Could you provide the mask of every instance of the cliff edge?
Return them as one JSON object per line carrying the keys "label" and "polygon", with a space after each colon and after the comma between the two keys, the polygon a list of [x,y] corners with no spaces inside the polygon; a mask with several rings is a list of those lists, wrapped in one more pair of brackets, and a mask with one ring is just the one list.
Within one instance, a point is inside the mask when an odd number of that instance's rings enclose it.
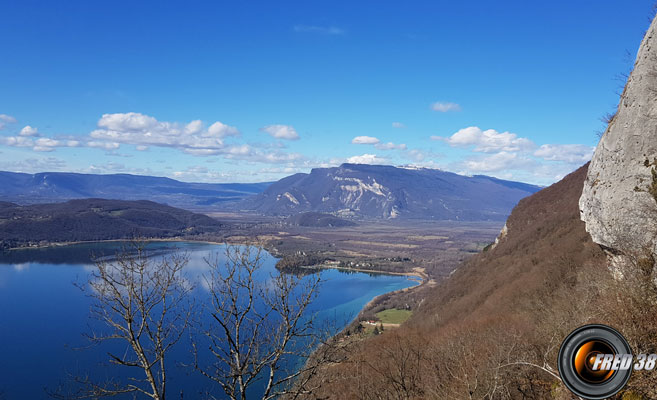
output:
{"label": "cliff edge", "polygon": [[609,124],[594,153],[579,203],[581,219],[586,223],[586,229],[595,242],[607,248],[609,254],[648,252],[654,254],[657,243],[657,227],[654,222],[657,216],[657,20],[655,19],[646,33],[639,50],[634,67],[621,96],[617,112]]}

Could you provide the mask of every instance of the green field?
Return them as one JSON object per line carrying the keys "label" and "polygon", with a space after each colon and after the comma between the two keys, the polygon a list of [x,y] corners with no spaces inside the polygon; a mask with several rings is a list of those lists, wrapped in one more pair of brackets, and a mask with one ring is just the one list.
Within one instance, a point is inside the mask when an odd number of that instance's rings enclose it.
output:
{"label": "green field", "polygon": [[401,324],[407,320],[411,315],[412,311],[407,310],[393,309],[389,309],[376,313],[376,317],[383,323]]}

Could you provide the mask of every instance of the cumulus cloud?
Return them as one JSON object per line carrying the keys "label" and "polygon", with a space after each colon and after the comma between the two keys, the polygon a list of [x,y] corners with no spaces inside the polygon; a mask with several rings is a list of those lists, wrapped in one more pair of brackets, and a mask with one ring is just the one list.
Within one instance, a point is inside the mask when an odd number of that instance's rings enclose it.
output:
{"label": "cumulus cloud", "polygon": [[[99,129],[94,130],[90,135],[91,140],[85,144],[89,147],[94,147],[110,151],[118,149],[121,144],[127,144],[134,145],[137,150],[144,151],[152,147],[168,147],[177,149],[194,156],[204,156],[221,155],[225,158],[252,162],[269,163],[284,163],[302,160],[304,156],[297,153],[288,153],[280,151],[264,151],[248,144],[226,144],[223,139],[228,136],[239,136],[241,132],[236,128],[217,121],[206,129],[201,120],[195,120],[185,124],[160,121],[150,116],[138,113],[104,114],[98,122]],[[292,126],[280,125],[269,125],[260,130],[278,139],[294,140],[300,138]],[[187,174],[191,171],[179,171]]]}
{"label": "cumulus cloud", "polygon": [[481,152],[490,153],[502,151],[508,152],[521,151],[528,151],[536,146],[530,139],[519,137],[515,133],[505,132],[500,133],[493,129],[483,130],[478,127],[473,126],[459,130],[451,136],[447,138],[433,135],[430,139],[446,141],[450,146],[457,147],[469,147],[474,146],[474,151]]}
{"label": "cumulus cloud", "polygon": [[389,142],[385,143],[378,143],[374,145],[376,149],[385,150],[404,150],[407,148],[406,144],[396,144],[392,142]]}
{"label": "cumulus cloud", "polygon": [[450,102],[436,102],[431,105],[432,110],[443,113],[461,111],[461,106],[458,104]]}
{"label": "cumulus cloud", "polygon": [[349,157],[346,161],[347,163],[360,164],[384,164],[388,163],[388,159],[378,156],[374,154],[364,154],[362,155]]}
{"label": "cumulus cloud", "polygon": [[28,125],[21,129],[21,130],[19,134],[21,136],[38,136],[38,129],[32,127]]}
{"label": "cumulus cloud", "polygon": [[36,138],[28,136],[10,136],[8,137],[0,137],[0,143],[13,147],[31,147],[33,151],[42,152],[49,152],[54,150],[58,147],[77,147],[80,142],[73,140],[58,140],[50,138],[40,137],[42,138]]}
{"label": "cumulus cloud", "polygon": [[50,138],[40,138],[35,140],[33,149],[34,151],[47,152],[53,151],[57,147],[63,144],[59,140],[55,140]]}
{"label": "cumulus cloud", "polygon": [[351,143],[354,144],[377,144],[381,141],[378,138],[369,136],[357,136],[352,139]]}
{"label": "cumulus cloud", "polygon": [[[223,138],[229,136],[239,136],[240,134],[239,130],[236,128],[222,123],[217,121],[211,125],[208,129],[207,134],[204,136]],[[193,122],[199,122],[198,120]],[[197,131],[200,132],[200,129]]]}
{"label": "cumulus cloud", "polygon": [[9,115],[5,114],[0,114],[0,130],[4,129],[5,128],[7,124],[12,124],[17,122],[17,120],[13,117]]}
{"label": "cumulus cloud", "polygon": [[343,29],[333,26],[326,26],[304,25],[297,25],[292,29],[296,32],[303,33],[314,33],[328,35],[342,35],[346,33]]}
{"label": "cumulus cloud", "polygon": [[203,122],[200,120],[195,120],[188,123],[185,127],[185,133],[193,135],[201,132],[203,128]]}
{"label": "cumulus cloud", "polygon": [[92,141],[90,141],[86,143],[87,146],[93,148],[98,148],[108,150],[114,150],[119,148],[121,143],[115,142],[114,142]]}
{"label": "cumulus cloud", "polygon": [[288,125],[280,125],[274,124],[276,125],[267,125],[259,130],[275,138],[280,139],[291,140],[295,140],[299,139],[299,135],[293,127]]}
{"label": "cumulus cloud", "polygon": [[544,144],[539,146],[531,140],[509,132],[499,132],[493,129],[483,130],[476,126],[472,126],[460,130],[448,137],[432,136],[431,139],[442,141],[453,147],[466,148],[474,153],[470,156],[452,163],[449,168],[460,173],[471,174],[481,173],[507,179],[523,180],[529,182],[541,184],[550,184],[558,180],[582,164],[590,160],[594,152],[594,147],[578,144]]}
{"label": "cumulus cloud", "polygon": [[405,128],[405,125],[403,123],[399,122],[392,122],[392,127],[395,128],[402,129],[400,128]]}
{"label": "cumulus cloud", "polygon": [[542,158],[549,161],[561,161],[569,163],[577,163],[582,164],[587,162],[593,157],[594,147],[577,144],[543,144],[533,153],[534,156]]}
{"label": "cumulus cloud", "polygon": [[505,170],[522,169],[529,168],[535,166],[536,162],[528,157],[511,152],[502,151],[493,155],[466,160],[463,164],[468,171],[477,173],[485,173],[496,172]]}
{"label": "cumulus cloud", "polygon": [[[227,159],[242,160],[255,163],[284,164],[301,163],[308,161],[303,154],[286,152],[281,149],[286,147],[280,141],[273,145],[256,145],[224,143],[225,137],[241,135],[238,129],[218,121],[206,127],[200,119],[185,123],[159,121],[154,117],[139,113],[123,113],[105,114],[98,120],[97,128],[84,137],[62,135],[54,137],[44,137],[35,128],[26,125],[17,136],[0,136],[0,143],[8,146],[30,148],[37,152],[49,152],[61,147],[84,147],[105,150],[107,155],[128,156],[115,152],[123,145],[133,145],[137,151],[145,151],[153,147],[162,147],[173,148],[194,156],[205,156],[220,155]],[[300,137],[291,125],[268,125],[261,130],[277,139],[295,140]],[[0,121],[14,121],[8,116],[4,115]],[[105,165],[102,170],[109,170]]]}
{"label": "cumulus cloud", "polygon": [[129,113],[124,113],[104,114],[98,122],[97,124],[99,128],[104,128],[110,131],[124,132],[141,132],[150,130],[165,129],[169,127],[170,123],[160,123],[153,117],[138,113],[131,112]]}
{"label": "cumulus cloud", "polygon": [[[110,148],[118,148],[117,144],[128,144],[138,146],[142,149],[149,146],[167,147],[176,148],[191,154],[200,154],[204,155],[221,153],[225,146],[222,138],[229,136],[239,136],[237,128],[216,121],[207,130],[201,121],[196,120],[184,125],[174,122],[159,121],[154,117],[138,113],[126,113],[104,114],[98,122],[98,129],[91,132],[90,137],[94,140],[90,143],[90,147]],[[102,145],[102,141],[110,144]]]}

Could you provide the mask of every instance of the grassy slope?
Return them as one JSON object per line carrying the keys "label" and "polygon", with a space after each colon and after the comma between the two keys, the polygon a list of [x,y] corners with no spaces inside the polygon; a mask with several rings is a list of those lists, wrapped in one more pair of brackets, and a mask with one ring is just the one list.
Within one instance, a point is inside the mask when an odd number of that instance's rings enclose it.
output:
{"label": "grassy slope", "polygon": [[375,314],[378,319],[383,323],[398,324],[402,324],[412,316],[412,312],[408,310],[392,309],[388,309],[379,312]]}

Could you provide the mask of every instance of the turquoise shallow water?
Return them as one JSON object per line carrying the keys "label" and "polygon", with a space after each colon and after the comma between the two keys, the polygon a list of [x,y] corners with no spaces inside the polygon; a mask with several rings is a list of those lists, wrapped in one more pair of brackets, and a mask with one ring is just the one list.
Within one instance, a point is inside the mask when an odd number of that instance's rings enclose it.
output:
{"label": "turquoise shallow water", "polygon": [[[46,390],[53,390],[60,386],[71,386],[70,375],[89,375],[99,381],[107,378],[126,379],[126,368],[107,365],[107,351],[122,351],[121,343],[92,346],[84,336],[97,324],[89,315],[90,300],[75,284],[84,285],[94,267],[90,255],[112,255],[123,246],[117,242],[72,245],[54,248],[13,251],[0,257],[0,399],[47,399]],[[323,270],[320,275],[323,281],[317,298],[312,304],[312,312],[317,313],[319,319],[327,319],[341,328],[354,318],[366,303],[378,295],[417,284],[406,277],[363,273],[346,273],[335,270]],[[185,338],[173,350],[169,358],[170,374],[168,389],[169,397],[180,398],[180,392],[184,393],[184,398],[198,398],[201,393],[209,392],[221,395],[207,380],[180,364],[191,362],[189,339]],[[186,251],[191,259],[184,273],[188,279],[198,284],[192,295],[200,302],[207,300],[207,293],[199,283],[207,269],[204,259],[214,254],[223,254],[223,245],[181,242],[154,242],[149,247],[149,253],[156,255],[178,250]],[[260,279],[264,280],[277,272],[274,267],[276,259],[266,253]]]}

